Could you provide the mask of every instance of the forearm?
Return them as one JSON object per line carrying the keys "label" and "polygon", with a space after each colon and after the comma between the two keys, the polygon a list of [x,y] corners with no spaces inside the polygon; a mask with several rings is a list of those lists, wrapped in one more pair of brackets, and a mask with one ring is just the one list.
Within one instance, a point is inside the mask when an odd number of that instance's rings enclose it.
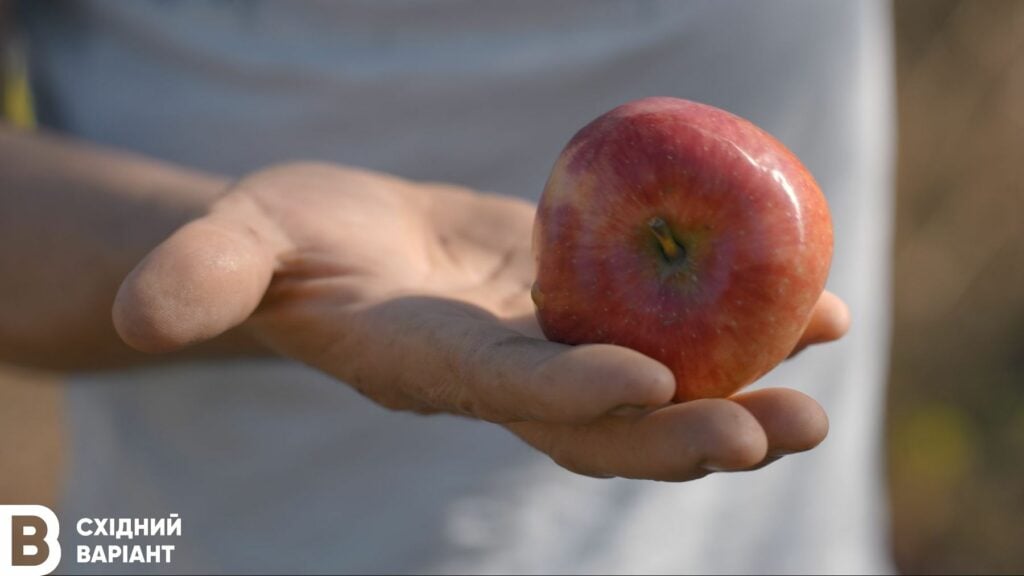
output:
{"label": "forearm", "polygon": [[[145,357],[125,346],[114,332],[110,309],[120,282],[145,254],[183,223],[203,213],[228,183],[222,178],[56,136],[16,131],[0,124],[0,292],[0,360],[59,369],[85,369],[107,367],[142,361]],[[245,346],[227,341],[212,348]]]}

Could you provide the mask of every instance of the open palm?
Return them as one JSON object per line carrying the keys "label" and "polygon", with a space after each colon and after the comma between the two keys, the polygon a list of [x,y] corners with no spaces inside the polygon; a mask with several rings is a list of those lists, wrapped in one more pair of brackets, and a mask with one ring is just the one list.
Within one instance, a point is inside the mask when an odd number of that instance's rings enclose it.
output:
{"label": "open palm", "polygon": [[[205,215],[181,228],[140,263],[121,287],[114,309],[115,324],[126,342],[145,351],[168,351],[213,338],[238,325],[276,352],[316,367],[352,386],[371,399],[391,409],[460,414],[501,423],[565,467],[583,474],[677,480],[693,479],[714,470],[738,470],[759,466],[779,454],[808,449],[823,440],[828,424],[822,409],[809,397],[789,389],[768,389],[721,399],[669,405],[676,383],[666,366],[632,350],[610,345],[567,346],[545,340],[534,319],[529,294],[534,269],[529,246],[534,207],[521,201],[440,184],[415,183],[380,174],[321,164],[290,164],[258,172],[236,183]],[[802,344],[838,338],[846,328],[845,307],[828,293],[821,300]]]}

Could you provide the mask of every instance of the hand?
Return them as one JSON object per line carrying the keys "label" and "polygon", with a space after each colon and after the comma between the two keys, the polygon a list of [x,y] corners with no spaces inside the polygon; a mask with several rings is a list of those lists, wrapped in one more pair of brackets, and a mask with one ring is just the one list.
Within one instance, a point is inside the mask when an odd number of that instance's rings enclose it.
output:
{"label": "hand", "polygon": [[[695,478],[713,469],[732,470],[757,466],[773,453],[810,449],[824,438],[828,424],[823,410],[809,397],[788,389],[763,390],[722,399],[668,405],[676,384],[667,367],[635,351],[611,345],[568,346],[545,341],[534,319],[529,293],[533,272],[530,239],[534,207],[521,201],[438,184],[414,183],[379,174],[320,164],[292,164],[265,170],[239,181],[202,217],[184,226],[149,254],[123,282],[114,306],[114,322],[124,341],[145,352],[169,351],[210,339],[238,326],[278,353],[312,365],[349,384],[374,401],[392,409],[456,413],[503,424],[562,465],[580,473],[676,480]],[[836,339],[848,323],[844,305],[828,294],[818,304],[804,343]]]}

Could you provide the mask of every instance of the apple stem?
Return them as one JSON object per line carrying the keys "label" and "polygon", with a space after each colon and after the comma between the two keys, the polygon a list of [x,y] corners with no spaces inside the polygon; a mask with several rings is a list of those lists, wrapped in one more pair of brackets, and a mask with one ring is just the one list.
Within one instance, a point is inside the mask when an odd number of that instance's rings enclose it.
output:
{"label": "apple stem", "polygon": [[648,221],[648,225],[651,231],[658,241],[665,257],[670,261],[677,261],[685,256],[685,250],[674,237],[665,221],[659,217],[654,217]]}

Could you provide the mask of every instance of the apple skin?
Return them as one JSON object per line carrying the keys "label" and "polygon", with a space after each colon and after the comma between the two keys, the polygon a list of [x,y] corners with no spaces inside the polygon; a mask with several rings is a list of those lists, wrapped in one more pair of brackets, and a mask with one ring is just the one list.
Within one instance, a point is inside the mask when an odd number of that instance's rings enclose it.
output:
{"label": "apple skin", "polygon": [[[607,343],[629,347],[664,363],[676,375],[676,401],[728,396],[759,378],[789,355],[808,323],[813,307],[824,288],[832,256],[832,227],[826,201],[811,174],[784,145],[752,123],[715,107],[674,98],[658,97],[631,101],[602,115],[579,131],[565,147],[553,168],[540,201],[532,236],[537,275],[532,292],[539,323],[547,339],[568,344]],[[671,258],[655,227],[670,234],[669,242],[681,248]]]}

